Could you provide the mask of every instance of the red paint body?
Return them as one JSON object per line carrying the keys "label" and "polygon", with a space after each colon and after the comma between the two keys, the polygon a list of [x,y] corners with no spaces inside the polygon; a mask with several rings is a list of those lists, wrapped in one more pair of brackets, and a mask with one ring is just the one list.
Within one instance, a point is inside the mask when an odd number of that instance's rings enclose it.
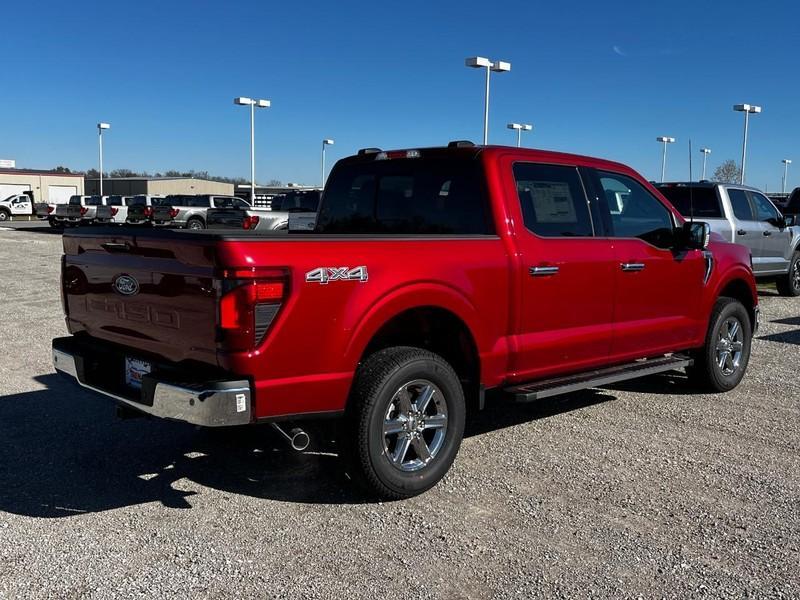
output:
{"label": "red paint body", "polygon": [[[479,354],[481,383],[488,388],[703,346],[711,308],[724,287],[736,280],[750,292],[752,309],[758,302],[746,248],[714,240],[709,247],[715,263],[708,283],[703,282],[706,263],[702,250],[691,250],[678,257],[638,239],[582,238],[540,238],[524,227],[511,166],[516,161],[586,166],[629,175],[662,200],[660,194],[633,170],[616,163],[564,154],[502,147],[486,147],[481,154],[497,236],[404,237],[313,235],[224,235],[133,231],[115,235],[81,232],[64,236],[67,278],[79,278],[80,284],[65,287],[69,332],[88,335],[174,362],[205,363],[253,380],[256,418],[338,411],[345,407],[355,371],[373,335],[392,318],[415,307],[439,307],[458,317],[469,329]],[[215,278],[222,268],[259,267],[287,269],[286,297],[263,343],[253,352],[227,353],[217,338],[219,292]],[[318,267],[367,266],[368,281],[333,281],[325,285],[306,282],[304,274]],[[109,284],[120,273],[132,275],[142,284],[138,295],[128,300],[112,292]],[[530,266],[560,266],[558,277],[529,277]],[[645,262],[648,268],[639,273],[622,273],[620,262]],[[135,249],[127,254],[108,251],[109,242]],[[673,210],[679,224],[684,219]]]}

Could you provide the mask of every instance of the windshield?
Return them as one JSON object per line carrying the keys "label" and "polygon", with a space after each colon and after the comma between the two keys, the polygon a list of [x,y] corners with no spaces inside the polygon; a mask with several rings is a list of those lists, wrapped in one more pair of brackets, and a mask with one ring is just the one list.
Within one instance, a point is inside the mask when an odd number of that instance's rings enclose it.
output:
{"label": "windshield", "polygon": [[683,217],[688,217],[693,216],[697,218],[722,218],[723,214],[718,196],[714,187],[705,186],[671,185],[657,186],[657,188],[673,205]]}

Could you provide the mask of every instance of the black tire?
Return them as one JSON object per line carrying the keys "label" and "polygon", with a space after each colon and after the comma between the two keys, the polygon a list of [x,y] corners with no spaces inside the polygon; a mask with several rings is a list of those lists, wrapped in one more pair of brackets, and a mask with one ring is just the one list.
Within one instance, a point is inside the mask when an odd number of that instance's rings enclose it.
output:
{"label": "black tire", "polygon": [[[727,297],[720,297],[713,308],[704,347],[694,354],[694,365],[686,370],[691,381],[701,389],[713,392],[728,392],[739,384],[744,376],[750,358],[752,335],[750,316],[742,303],[735,299]],[[732,322],[738,323],[738,333],[731,337]],[[725,354],[725,348],[729,348],[727,358]],[[720,365],[724,357],[724,366]]]}
{"label": "black tire", "polygon": [[787,275],[777,279],[776,286],[779,293],[783,296],[795,297],[800,295],[800,251],[795,251],[790,262],[789,270]]}
{"label": "black tire", "polygon": [[[377,352],[366,359],[357,371],[340,443],[348,471],[368,492],[385,499],[403,499],[423,493],[438,483],[451,467],[463,437],[466,409],[462,386],[452,367],[441,357],[429,351],[413,347],[394,347]],[[410,406],[409,418],[403,420],[399,406]],[[427,408],[421,412],[416,410],[423,397],[428,397]],[[396,428],[401,422],[403,429],[386,435],[386,424]],[[427,452],[429,457],[420,457]]]}
{"label": "black tire", "polygon": [[4,209],[0,209],[0,222],[5,222],[9,221],[11,217],[10,212]]}
{"label": "black tire", "polygon": [[188,229],[192,229],[196,230],[201,229],[205,229],[206,225],[202,219],[197,217],[192,217],[187,221],[186,228]]}

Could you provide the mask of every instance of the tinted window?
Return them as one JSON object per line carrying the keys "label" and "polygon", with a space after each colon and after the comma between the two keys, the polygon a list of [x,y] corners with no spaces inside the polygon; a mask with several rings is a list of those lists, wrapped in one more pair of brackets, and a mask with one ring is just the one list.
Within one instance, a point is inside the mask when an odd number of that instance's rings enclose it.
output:
{"label": "tinted window", "polygon": [[548,237],[571,236],[593,236],[593,229],[587,201],[579,175],[575,167],[545,165],[529,163],[516,163],[513,169],[518,196],[526,228],[538,235]]}
{"label": "tinted window", "polygon": [[120,206],[123,204],[122,200],[122,196],[116,195],[112,196],[108,196],[106,204],[109,206]]}
{"label": "tinted window", "polygon": [[769,222],[773,224],[777,224],[779,215],[777,210],[768,199],[759,193],[752,192],[751,195],[754,205],[756,209],[757,219],[761,221]]}
{"label": "tinted window", "polygon": [[127,206],[145,206],[147,202],[146,200],[146,196],[133,196],[135,197],[130,197],[125,200]]}
{"label": "tinted window", "polygon": [[206,196],[185,196],[184,199],[184,206],[191,207],[195,207],[202,208],[210,206],[210,197]]}
{"label": "tinted window", "polygon": [[[330,176],[316,230],[323,233],[447,234],[485,234],[493,232],[488,218],[479,162],[467,159],[418,159],[395,159],[336,166]],[[282,208],[286,207],[292,201],[284,200]]]}
{"label": "tinted window", "polygon": [[610,211],[614,237],[639,238],[655,246],[664,248],[671,247],[674,241],[674,226],[671,214],[665,205],[635,180],[625,175],[599,172],[600,183]]}
{"label": "tinted window", "polygon": [[745,191],[737,189],[728,189],[728,194],[733,210],[735,217],[740,220],[754,220],[753,212]]}
{"label": "tinted window", "polygon": [[69,198],[68,204],[71,205],[80,205],[81,203],[81,196],[74,195]]}
{"label": "tinted window", "polygon": [[239,208],[245,209],[250,208],[250,205],[245,201],[239,198],[233,198],[233,206]]}
{"label": "tinted window", "polygon": [[102,197],[100,196],[93,196],[86,198],[85,204],[88,206],[98,206],[102,204]]}
{"label": "tinted window", "polygon": [[686,217],[693,215],[697,218],[722,218],[723,214],[719,198],[714,187],[702,186],[658,186],[658,190],[667,198],[680,214]]}

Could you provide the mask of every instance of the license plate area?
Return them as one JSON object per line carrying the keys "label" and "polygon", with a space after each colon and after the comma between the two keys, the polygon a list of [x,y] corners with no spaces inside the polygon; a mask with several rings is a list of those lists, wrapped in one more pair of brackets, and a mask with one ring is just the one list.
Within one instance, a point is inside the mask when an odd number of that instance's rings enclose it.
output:
{"label": "license plate area", "polygon": [[141,390],[143,376],[152,372],[152,363],[141,359],[126,356],[124,366],[124,379],[126,385],[137,390]]}

